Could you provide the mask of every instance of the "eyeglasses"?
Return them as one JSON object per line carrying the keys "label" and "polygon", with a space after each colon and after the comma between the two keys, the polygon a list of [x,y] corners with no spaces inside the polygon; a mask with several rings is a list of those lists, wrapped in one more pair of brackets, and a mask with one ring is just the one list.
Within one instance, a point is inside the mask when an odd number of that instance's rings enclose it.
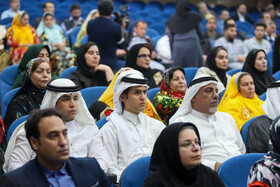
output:
{"label": "eyeglasses", "polygon": [[138,57],[143,58],[147,58],[147,57],[151,58],[151,57],[150,53],[149,55],[143,54],[139,55],[138,56]]}
{"label": "eyeglasses", "polygon": [[179,145],[180,147],[184,147],[188,149],[191,149],[196,146],[203,147],[204,142],[200,141],[193,141],[195,142],[191,141],[187,141],[183,144]]}

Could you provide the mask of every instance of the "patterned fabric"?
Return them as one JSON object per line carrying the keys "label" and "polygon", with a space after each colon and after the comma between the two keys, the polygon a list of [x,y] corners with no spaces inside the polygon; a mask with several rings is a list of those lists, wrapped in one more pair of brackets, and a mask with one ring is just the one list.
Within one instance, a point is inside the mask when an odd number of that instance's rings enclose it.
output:
{"label": "patterned fabric", "polygon": [[270,130],[270,134],[269,151],[266,156],[262,159],[256,162],[251,169],[250,172],[247,183],[251,186],[256,186],[260,182],[264,183],[268,186],[275,187],[279,187],[280,185],[280,116],[274,120],[274,121],[271,126]]}
{"label": "patterned fabric", "polygon": [[174,92],[170,87],[170,81],[171,81],[169,77],[170,72],[173,68],[172,67],[165,70],[162,75],[162,79],[163,79],[160,86],[160,92],[157,93],[153,101],[153,104],[159,115],[165,125],[168,125],[170,119],[180,106],[182,102],[185,95],[185,91],[184,93],[178,92]]}
{"label": "patterned fabric", "polygon": [[181,105],[183,100],[183,96],[182,98],[175,97],[167,92],[168,91],[162,91],[157,93],[153,101],[153,104],[157,111],[164,124],[168,125],[169,120]]}
{"label": "patterned fabric", "polygon": [[27,44],[36,44],[40,43],[40,39],[38,37],[36,33],[36,30],[28,24],[25,26],[22,25],[20,19],[22,18],[21,16],[25,15],[24,12],[19,15],[18,13],[14,18],[11,27],[8,29],[7,34],[7,42],[12,44],[11,45],[11,50],[12,60],[13,64],[18,64],[26,51],[28,47],[20,47],[20,45]]}
{"label": "patterned fabric", "polygon": [[238,89],[238,81],[235,81],[238,75],[239,77],[241,73],[237,73],[232,77],[230,82],[222,98],[218,107],[218,111],[225,112],[231,114],[235,120],[238,128],[240,131],[245,122],[254,117],[261,115],[265,114],[264,113],[262,109],[262,105],[264,102],[260,100],[256,94],[255,95],[253,99],[247,98],[242,96]]}

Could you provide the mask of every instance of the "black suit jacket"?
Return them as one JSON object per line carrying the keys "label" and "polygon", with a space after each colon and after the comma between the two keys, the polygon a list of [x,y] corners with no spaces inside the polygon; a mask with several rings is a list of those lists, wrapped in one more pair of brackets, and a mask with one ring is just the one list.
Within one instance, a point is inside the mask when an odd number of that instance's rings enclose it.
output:
{"label": "black suit jacket", "polygon": [[[98,163],[95,158],[72,158],[70,157],[66,165],[67,169],[72,177],[74,182],[77,187],[110,187],[110,183],[107,177],[104,172],[100,167]],[[49,187],[49,184],[45,175],[37,159],[35,159],[30,161],[20,168],[5,174],[0,177],[0,186],[3,187]]]}
{"label": "black suit jacket", "polygon": [[[252,24],[253,26],[254,24],[254,23],[251,19],[247,13],[246,13],[244,17],[245,17],[245,21],[246,21]],[[235,21],[239,21],[239,17],[237,13],[233,13],[231,16],[231,19],[232,17]]]}

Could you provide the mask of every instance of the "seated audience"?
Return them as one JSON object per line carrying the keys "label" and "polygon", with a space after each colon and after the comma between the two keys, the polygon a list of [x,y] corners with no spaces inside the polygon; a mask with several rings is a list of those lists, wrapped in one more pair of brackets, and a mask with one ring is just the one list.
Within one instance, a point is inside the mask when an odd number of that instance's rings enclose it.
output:
{"label": "seated audience", "polygon": [[130,67],[141,72],[147,79],[148,77],[148,84],[149,88],[153,88],[158,87],[160,83],[162,80],[162,76],[160,71],[156,69],[152,69],[149,67],[151,59],[151,51],[152,53],[150,46],[147,44],[137,44],[133,46],[132,46],[127,55],[125,67]]}
{"label": "seated audience", "polygon": [[98,47],[95,43],[91,42],[87,42],[87,43],[81,45],[78,50],[77,55],[76,61],[77,67],[77,71],[73,72],[69,75],[69,79],[70,79],[78,86],[82,89],[84,88],[96,86],[108,86],[114,75],[113,72],[109,66],[103,64],[99,64],[100,60],[100,56]]}
{"label": "seated audience", "polygon": [[90,20],[94,19],[99,16],[99,14],[97,9],[94,9],[90,11],[90,12],[83,23],[79,32],[78,33],[77,38],[75,44],[72,44],[74,49],[75,48],[76,48],[80,47],[81,43],[82,40],[85,35],[87,35],[87,25]]}
{"label": "seated audience", "polygon": [[211,45],[216,39],[217,39],[223,36],[222,34],[216,31],[217,27],[217,25],[216,18],[214,16],[207,18],[206,26],[206,30],[202,37],[205,39],[208,39]]}
{"label": "seated audience", "polygon": [[277,98],[279,98],[280,96],[280,81],[276,81],[278,82],[271,83],[268,87],[266,94],[266,99],[262,106],[263,112],[264,110],[265,115],[259,117],[252,121],[248,128],[246,143],[247,143],[247,152],[250,153],[266,153],[268,152],[269,144],[269,130],[272,123],[275,119],[276,117],[280,115],[280,106]]}
{"label": "seated audience", "polygon": [[240,131],[245,122],[254,117],[265,114],[264,113],[261,107],[262,107],[263,101],[259,99],[255,92],[255,88],[253,79],[249,73],[245,72],[239,72],[233,76],[221,100],[219,105],[218,110],[222,112],[225,112],[232,115],[236,122],[238,128]]}
{"label": "seated audience", "polygon": [[67,47],[67,41],[60,26],[55,23],[54,21],[54,17],[53,13],[49,12],[45,12],[47,13],[44,13],[43,18],[39,25],[37,29],[37,33],[40,38],[42,43],[44,44],[48,44],[51,48],[52,54],[50,58],[51,62],[52,62],[53,70],[58,77],[64,69],[74,66],[75,58],[75,54],[71,51],[69,47]]}
{"label": "seated audience", "polygon": [[157,59],[159,59],[166,69],[172,66],[173,61],[171,51],[170,44],[170,40],[168,36],[168,28],[166,27],[165,31],[166,35],[165,33],[161,38],[160,37],[156,44]]}
{"label": "seated audience", "polygon": [[10,52],[7,50],[6,35],[7,29],[6,31],[5,25],[0,25],[0,75],[3,69],[4,71],[4,69],[12,64]]}
{"label": "seated audience", "polygon": [[[237,29],[236,33],[237,31],[237,35],[236,38],[243,41],[250,38],[248,36],[245,32],[239,31]],[[233,18],[229,18],[224,21],[224,26],[228,24],[236,25],[236,23],[234,19]]]}
{"label": "seated audience", "polygon": [[7,30],[7,36],[6,34],[7,39],[7,43],[11,46],[10,51],[11,51],[12,61],[13,64],[18,64],[21,60],[21,59],[28,48],[30,46],[33,44],[37,44],[40,43],[40,40],[36,33],[35,29],[29,25],[29,14],[26,12],[21,12],[15,16],[12,23],[11,27]]}
{"label": "seated audience", "polygon": [[[46,93],[43,99],[40,109],[56,108],[62,115],[66,122],[66,128],[67,128],[70,141],[70,156],[75,157],[95,157],[100,165],[104,172],[108,172],[107,156],[102,141],[100,132],[95,123],[95,121],[89,112],[79,89],[74,83],[74,82],[68,79],[56,79],[48,84]],[[5,162],[3,168],[4,172],[8,172],[17,169],[29,161],[35,158],[36,154],[32,150],[27,141],[23,127],[25,123],[24,122],[18,126],[13,133],[8,144],[5,154]]]}
{"label": "seated audience", "polygon": [[208,56],[207,57],[206,63],[206,67],[203,67],[199,68],[195,76],[202,75],[200,74],[205,74],[215,78],[217,81],[223,84],[225,88],[226,88],[230,81],[231,77],[227,72],[228,60],[228,53],[226,49],[225,48],[221,46],[217,46],[217,47],[212,48]]}
{"label": "seated audience", "polygon": [[28,118],[25,127],[27,141],[28,140],[29,144],[36,153],[36,158],[30,161],[20,168],[1,176],[0,181],[2,187],[12,187],[16,186],[20,187],[33,186],[98,186],[110,187],[111,185],[108,179],[95,158],[75,158],[69,157],[69,153],[71,150],[71,136],[68,137],[68,130],[62,115],[53,109],[46,109],[44,110],[39,110],[35,112]]}
{"label": "seated audience", "polygon": [[70,9],[70,17],[68,19],[64,20],[61,26],[62,26],[62,28],[66,30],[67,34],[70,35],[70,34],[75,27],[77,26],[81,26],[83,23],[83,18],[81,16],[81,8],[79,4],[73,4]]}
{"label": "seated audience", "polygon": [[244,21],[251,23],[249,24],[254,24],[254,23],[251,19],[248,13],[247,14],[247,9],[245,4],[244,3],[240,3],[237,7],[237,8],[236,12],[231,15],[231,16],[235,21],[246,22]]}
{"label": "seated audience", "polygon": [[151,155],[154,144],[161,131],[165,127],[163,123],[155,119],[148,117],[142,113],[144,111],[146,103],[148,83],[147,78],[144,77],[142,73],[136,70],[129,70],[121,73],[118,77],[115,83],[113,100],[115,105],[114,112],[112,112],[108,118],[109,121],[101,128],[102,138],[109,160],[108,159],[109,173],[112,174],[117,174],[117,181],[119,181],[121,174],[126,167],[134,161],[140,158]]}
{"label": "seated audience", "polygon": [[244,54],[246,54],[246,55],[253,49],[263,49],[267,54],[271,49],[271,44],[265,39],[263,39],[263,38],[265,34],[266,25],[263,23],[256,23],[254,26],[254,35],[253,37],[249,39],[244,41]]}
{"label": "seated audience", "polygon": [[271,18],[270,14],[268,13],[270,12],[264,11],[261,13],[260,22],[261,22],[265,24],[266,24],[271,21],[272,21]]}
{"label": "seated audience", "polygon": [[[113,98],[114,93],[113,92],[115,83],[118,77],[122,72],[132,70],[132,68],[121,68],[114,76],[114,77],[108,87],[104,92],[99,99],[99,101],[101,101],[108,105],[111,109],[114,109],[114,105]],[[146,106],[144,111],[142,112],[146,115],[153,118],[161,121],[161,120],[156,110],[150,100],[147,98],[146,102]]]}
{"label": "seated audience", "polygon": [[221,33],[225,32],[224,31],[225,19],[226,21],[229,17],[229,11],[225,9],[223,10],[222,10],[218,19],[217,20],[217,31]]}
{"label": "seated audience", "polygon": [[172,116],[177,110],[180,106],[183,100],[185,94],[186,88],[186,84],[185,73],[183,68],[177,66],[172,68],[171,67],[164,71],[163,75],[163,79],[161,83],[160,90],[155,96],[153,102],[153,104],[157,111],[160,117],[165,125],[168,125],[169,120]]}
{"label": "seated audience", "polygon": [[237,36],[237,30],[236,25],[232,24],[226,24],[224,28],[224,36],[216,40],[214,46],[223,46],[228,52],[228,59],[229,63],[228,67],[231,69],[242,68],[246,58],[244,49],[242,41],[236,38]]}
{"label": "seated audience", "polygon": [[21,88],[15,95],[8,106],[4,121],[6,132],[7,133],[9,128],[13,121],[25,115],[29,114],[32,109],[40,108],[41,103],[45,94],[45,90],[48,84],[51,80],[51,68],[50,64],[46,59],[40,58],[36,58],[31,60],[30,60],[26,66],[25,76],[22,83]]}
{"label": "seated audience", "polygon": [[[54,16],[55,10],[55,6],[53,1],[48,0],[46,1],[45,2],[42,7],[43,13],[43,14],[47,12],[51,12]],[[43,18],[43,16],[41,17],[39,17],[34,20],[33,24],[34,28],[36,28],[37,29],[39,25]],[[60,24],[59,20],[55,19],[56,24],[60,25],[58,24]]]}
{"label": "seated audience", "polygon": [[[18,75],[17,75],[12,87],[13,88],[20,87],[24,79],[24,76],[26,72],[26,66],[29,61],[37,57],[46,59],[49,63],[50,59],[49,58],[50,54],[50,50],[48,45],[38,44],[34,44],[29,47],[22,58],[18,68]],[[52,72],[52,80],[56,79],[57,77]]]}
{"label": "seated audience", "polygon": [[215,16],[215,12],[209,10],[207,4],[204,2],[199,2],[197,6],[198,8],[198,10],[200,14],[203,19],[209,19],[207,18],[211,17]]}
{"label": "seated audience", "polygon": [[270,134],[269,151],[264,157],[256,162],[252,167],[249,174],[247,182],[248,186],[249,187],[266,187],[279,186],[280,182],[279,170],[280,168],[280,148],[279,150],[280,144],[280,123],[279,121],[280,117],[277,117],[272,124],[270,128]]}
{"label": "seated audience", "polygon": [[16,14],[20,13],[20,0],[9,0],[9,6],[10,8],[2,12],[1,16],[1,20],[5,19],[6,18],[14,18]]}
{"label": "seated audience", "polygon": [[246,58],[246,60],[243,68],[242,71],[250,73],[253,79],[255,87],[255,91],[257,95],[262,95],[265,91],[266,93],[267,86],[271,83],[275,81],[275,79],[270,73],[268,69],[266,54],[264,50],[260,49],[254,49],[250,51]]}
{"label": "seated audience", "polygon": [[201,163],[216,171],[217,171],[223,162],[232,157],[245,153],[245,146],[236,125],[235,121],[231,115],[226,113],[217,111],[219,94],[225,87],[213,77],[206,75],[201,75],[194,78],[190,83],[185,95],[183,102],[178,110],[171,118],[169,122],[170,124],[176,122],[190,122],[196,125],[201,135],[201,141],[205,143],[202,150]]}
{"label": "seated audience", "polygon": [[276,36],[277,36],[276,31],[277,27],[275,22],[274,21],[270,21],[266,23],[266,27],[265,34],[263,38],[270,42],[271,45],[273,46]]}
{"label": "seated audience", "polygon": [[187,186],[212,187],[223,187],[225,186],[222,181],[218,176],[216,172],[201,163],[201,154],[203,147],[203,142],[202,142],[197,128],[194,124],[190,123],[185,123],[181,122],[171,124],[162,131],[155,144],[152,154],[150,163],[149,174],[147,178],[145,179],[143,187],[168,186],[180,187]]}

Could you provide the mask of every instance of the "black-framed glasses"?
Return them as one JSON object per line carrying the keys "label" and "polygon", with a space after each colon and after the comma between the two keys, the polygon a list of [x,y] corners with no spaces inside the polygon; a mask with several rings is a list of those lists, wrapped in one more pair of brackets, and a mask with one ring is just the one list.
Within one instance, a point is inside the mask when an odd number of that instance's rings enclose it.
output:
{"label": "black-framed glasses", "polygon": [[138,56],[138,57],[143,58],[147,58],[147,57],[151,58],[151,57],[150,53],[149,55],[143,54],[139,55]]}

